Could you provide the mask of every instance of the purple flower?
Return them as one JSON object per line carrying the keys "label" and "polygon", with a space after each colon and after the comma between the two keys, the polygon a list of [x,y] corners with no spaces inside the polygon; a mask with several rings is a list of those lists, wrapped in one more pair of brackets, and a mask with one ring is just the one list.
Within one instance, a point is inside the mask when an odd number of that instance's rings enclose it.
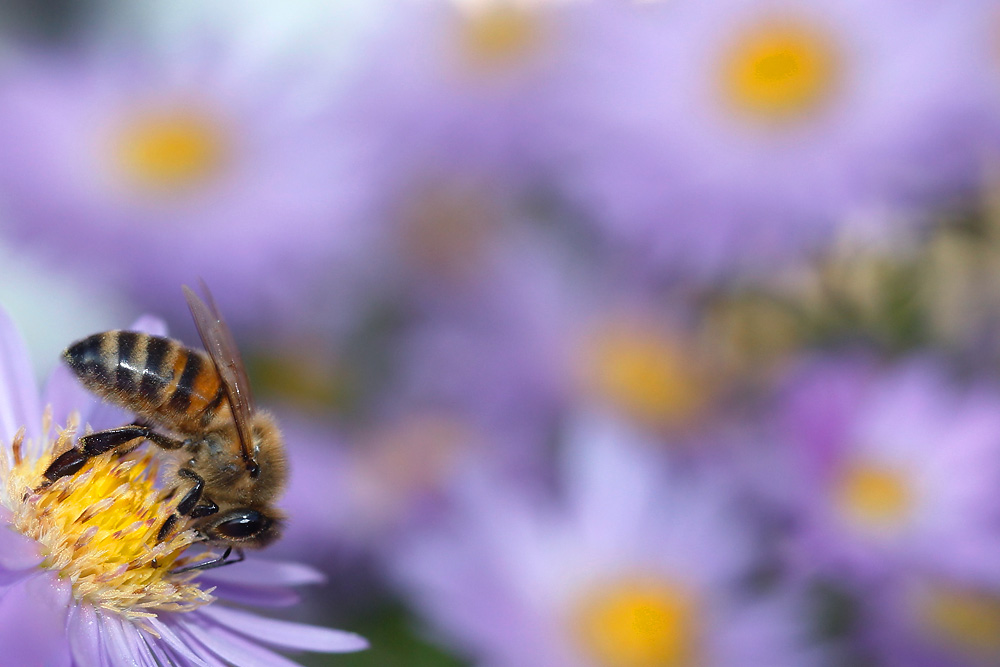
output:
{"label": "purple flower", "polygon": [[740,587],[755,558],[753,531],[733,505],[733,498],[719,479],[695,478],[663,465],[650,448],[610,421],[591,419],[577,421],[563,454],[557,482],[564,495],[557,503],[500,483],[486,470],[472,468],[456,479],[454,512],[448,520],[411,535],[411,542],[393,555],[400,582],[440,635],[475,658],[478,663],[493,665],[609,666],[616,665],[812,665],[815,651],[806,647],[799,600],[784,591],[755,596]]}
{"label": "purple flower", "polygon": [[[316,308],[318,284],[351,275],[351,260],[360,258],[368,227],[353,223],[362,192],[350,138],[334,120],[335,76],[306,50],[280,60],[257,57],[245,47],[258,41],[263,52],[283,41],[302,50],[294,31],[249,35],[234,26],[225,31],[219,23],[210,30],[198,24],[169,40],[108,38],[95,29],[74,52],[47,53],[27,48],[11,53],[0,75],[0,135],[5,148],[0,167],[0,194],[12,233],[67,259],[85,273],[113,282],[145,303],[170,304],[176,299],[156,300],[197,275],[208,281],[222,301],[231,302],[233,323],[280,323],[290,307],[309,312]],[[322,304],[341,303],[337,295],[324,287]]]}
{"label": "purple flower", "polygon": [[[0,488],[0,638],[9,664],[60,666],[107,665],[293,665],[271,648],[335,652],[365,649],[366,641],[351,633],[265,618],[244,609],[218,604],[217,597],[242,605],[278,606],[297,600],[289,587],[319,581],[319,574],[304,565],[254,560],[212,572],[171,574],[169,570],[193,557],[182,552],[197,539],[189,529],[160,541],[157,528],[173,507],[157,487],[154,452],[131,458],[94,457],[80,472],[41,488],[42,474],[55,453],[70,447],[82,424],[99,428],[123,424],[127,416],[100,404],[79,385],[65,366],[55,372],[40,399],[22,341],[5,315],[0,314]],[[157,322],[138,322],[139,329],[163,329]]]}
{"label": "purple flower", "polygon": [[781,495],[792,524],[790,556],[800,569],[832,576],[856,587],[896,580],[902,573],[932,571],[958,579],[1000,585],[1000,537],[996,530],[1000,516],[1000,396],[993,387],[978,383],[961,384],[931,359],[916,359],[887,368],[858,359],[832,359],[816,362],[800,372],[782,395],[779,409],[784,427],[776,459],[769,459],[771,488]]}
{"label": "purple flower", "polygon": [[886,210],[899,213],[981,182],[981,142],[987,134],[979,69],[986,66],[965,47],[977,13],[946,3],[805,2],[798,0],[726,0],[720,3],[624,3],[582,43],[573,76],[559,80],[567,89],[550,91],[544,102],[554,104],[551,152],[561,156],[555,176],[591,223],[627,252],[627,262],[644,264],[666,277],[717,277],[751,269],[765,272],[823,247],[839,234],[885,232]]}

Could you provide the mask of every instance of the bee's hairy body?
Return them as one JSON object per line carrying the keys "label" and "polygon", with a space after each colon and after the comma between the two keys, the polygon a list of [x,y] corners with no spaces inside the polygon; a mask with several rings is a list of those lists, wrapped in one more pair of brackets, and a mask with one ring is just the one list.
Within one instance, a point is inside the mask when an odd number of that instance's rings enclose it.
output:
{"label": "bee's hairy body", "polygon": [[[281,517],[269,505],[283,490],[287,474],[280,434],[270,414],[262,411],[253,413],[250,425],[256,470],[250,475],[241,450],[239,436],[224,384],[208,354],[169,338],[133,331],[114,330],[92,335],[73,344],[63,353],[67,363],[87,389],[111,403],[137,414],[142,420],[176,434],[183,446],[166,452],[173,461],[167,472],[185,468],[197,473],[204,483],[204,494],[219,507],[215,516],[224,516],[229,509],[257,510],[270,522],[280,522]],[[262,546],[277,537],[279,526],[270,524],[258,534],[248,537],[244,546]],[[211,524],[215,517],[195,518],[191,524],[196,529],[207,527],[206,536],[212,537]],[[218,541],[231,544],[239,540],[227,538]]]}

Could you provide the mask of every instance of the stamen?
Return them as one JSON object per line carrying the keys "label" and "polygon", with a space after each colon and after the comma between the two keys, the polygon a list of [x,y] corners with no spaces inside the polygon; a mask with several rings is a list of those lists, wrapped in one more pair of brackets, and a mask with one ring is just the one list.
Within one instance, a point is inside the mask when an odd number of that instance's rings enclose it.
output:
{"label": "stamen", "polygon": [[[43,473],[55,457],[73,445],[76,420],[59,432],[42,457],[32,460],[15,454],[13,468],[0,471],[7,480],[6,504],[12,511],[14,528],[41,543],[45,557],[41,567],[54,570],[71,583],[75,598],[132,618],[154,617],[156,611],[187,611],[212,601],[212,595],[192,581],[198,574],[170,575],[171,566],[182,561],[181,554],[201,537],[194,531],[182,529],[160,541],[157,530],[166,518],[174,515],[176,504],[173,500],[161,501],[162,490],[156,486],[157,464],[153,452],[146,452],[138,458],[120,459],[111,454],[94,457],[76,474],[63,477],[45,487]],[[20,450],[23,432],[15,438],[15,452]],[[7,468],[6,460],[0,457],[0,467]]]}

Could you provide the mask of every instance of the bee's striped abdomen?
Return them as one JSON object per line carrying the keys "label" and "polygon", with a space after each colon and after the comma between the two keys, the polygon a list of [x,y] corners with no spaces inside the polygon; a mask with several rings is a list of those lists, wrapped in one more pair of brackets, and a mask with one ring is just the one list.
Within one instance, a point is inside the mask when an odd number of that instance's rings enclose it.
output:
{"label": "bee's striped abdomen", "polygon": [[64,355],[70,367],[89,389],[119,406],[178,431],[195,432],[204,429],[212,419],[225,398],[223,385],[210,358],[203,352],[188,348],[171,339],[138,332],[124,331],[109,331],[82,339],[68,348]]}

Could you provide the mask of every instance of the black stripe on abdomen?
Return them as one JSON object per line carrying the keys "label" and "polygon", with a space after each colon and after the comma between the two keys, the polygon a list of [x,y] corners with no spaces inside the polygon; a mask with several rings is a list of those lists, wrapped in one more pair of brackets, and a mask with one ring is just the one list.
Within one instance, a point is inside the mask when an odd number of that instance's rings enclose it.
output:
{"label": "black stripe on abdomen", "polygon": [[139,376],[142,371],[141,364],[143,360],[134,358],[138,340],[140,334],[129,331],[120,331],[117,336],[117,349],[116,384],[117,388],[129,394],[135,393],[139,383]]}
{"label": "black stripe on abdomen", "polygon": [[171,408],[180,412],[185,412],[190,407],[193,384],[201,371],[202,367],[202,363],[200,355],[192,351],[188,351],[184,367],[173,394],[168,402]]}
{"label": "black stripe on abdomen", "polygon": [[170,345],[169,340],[156,336],[149,336],[146,345],[146,359],[144,364],[143,375],[138,391],[140,396],[151,404],[156,406],[160,401],[160,395],[167,382],[165,376],[170,369],[165,368]]}

